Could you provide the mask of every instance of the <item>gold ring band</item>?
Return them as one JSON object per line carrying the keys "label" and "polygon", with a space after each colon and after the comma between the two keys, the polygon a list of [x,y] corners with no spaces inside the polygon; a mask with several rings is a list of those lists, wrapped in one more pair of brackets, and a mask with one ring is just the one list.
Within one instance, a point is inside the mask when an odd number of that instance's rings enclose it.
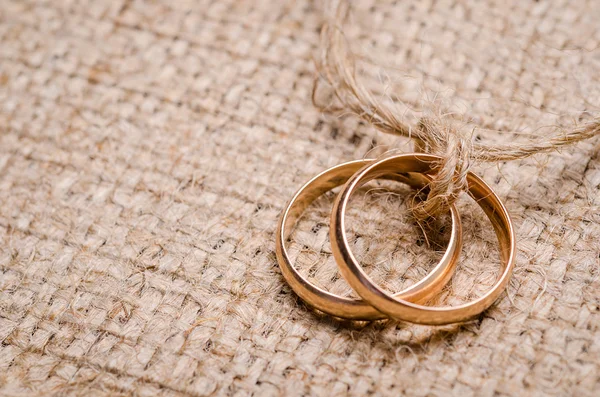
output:
{"label": "gold ring band", "polygon": [[[345,183],[354,174],[362,168],[371,164],[374,160],[357,160],[333,167],[321,173],[310,180],[297,191],[282,213],[276,234],[276,253],[278,262],[284,277],[295,293],[309,305],[321,311],[337,317],[355,320],[373,320],[387,317],[364,301],[359,299],[345,298],[326,291],[318,287],[307,280],[297,271],[291,263],[285,244],[291,233],[293,227],[304,211],[315,199],[330,190]],[[435,267],[424,279],[395,295],[399,298],[414,302],[424,302],[436,294],[446,285],[453,273],[462,247],[462,228],[459,215],[455,207],[450,206],[452,229],[447,249],[443,257]],[[417,188],[422,188],[428,181],[411,176],[396,174],[390,174],[385,178],[405,183]]]}
{"label": "gold ring band", "polygon": [[350,196],[362,185],[373,179],[413,172],[427,174],[435,173],[441,157],[425,154],[408,154],[394,156],[370,163],[351,177],[337,197],[335,201],[331,217],[330,236],[333,254],[342,274],[354,290],[366,301],[380,311],[395,319],[421,324],[438,325],[466,321],[481,313],[495,301],[505,288],[513,271],[515,256],[515,239],[513,226],[508,212],[499,198],[481,178],[470,172],[467,177],[469,193],[482,208],[494,227],[500,246],[500,254],[503,266],[502,273],[491,289],[484,295],[468,303],[453,307],[434,307],[424,306],[400,299],[383,290],[371,280],[361,267],[353,255],[347,240],[344,217]]}

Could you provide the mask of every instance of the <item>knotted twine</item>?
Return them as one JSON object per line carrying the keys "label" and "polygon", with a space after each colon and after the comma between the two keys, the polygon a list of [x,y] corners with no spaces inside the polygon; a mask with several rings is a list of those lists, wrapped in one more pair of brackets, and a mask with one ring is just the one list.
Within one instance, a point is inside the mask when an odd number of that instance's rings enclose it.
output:
{"label": "knotted twine", "polygon": [[[472,137],[476,131],[499,134],[516,134],[518,133],[472,127],[471,131],[465,132],[464,127],[449,117],[422,117],[414,127],[405,123],[394,102],[380,100],[370,90],[365,87],[357,76],[356,69],[355,56],[349,48],[345,39],[342,28],[349,13],[349,4],[344,0],[331,2],[327,20],[321,31],[321,52],[316,64],[320,74],[315,81],[313,93],[313,103],[324,111],[337,114],[353,113],[384,133],[412,138],[415,142],[415,150],[436,155],[441,157],[438,173],[433,176],[426,199],[422,201],[415,201],[412,208],[414,216],[419,223],[426,223],[446,211],[467,187],[466,177],[472,165],[479,162],[496,162],[520,159],[541,153],[553,151],[600,134],[600,118],[595,118],[590,122],[566,130],[554,126],[552,133],[547,137],[538,136],[523,142],[501,145],[488,145],[473,141]],[[340,105],[336,106],[318,104],[316,97],[317,85],[323,81],[327,83]]]}

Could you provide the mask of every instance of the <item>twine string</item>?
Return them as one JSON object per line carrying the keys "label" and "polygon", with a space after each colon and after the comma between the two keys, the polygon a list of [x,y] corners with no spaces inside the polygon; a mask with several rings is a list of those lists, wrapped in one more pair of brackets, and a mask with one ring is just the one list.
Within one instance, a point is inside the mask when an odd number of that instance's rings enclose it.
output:
{"label": "twine string", "polygon": [[[525,158],[536,154],[549,152],[593,137],[600,134],[600,118],[595,118],[590,122],[565,130],[556,126],[549,136],[537,136],[524,142],[495,145],[473,142],[472,137],[475,131],[499,134],[518,134],[514,132],[505,132],[476,127],[467,132],[452,119],[441,116],[423,116],[414,127],[406,123],[393,102],[381,100],[357,78],[355,57],[345,39],[342,28],[349,12],[349,4],[344,0],[332,2],[327,20],[321,31],[321,50],[317,65],[319,74],[315,80],[313,92],[313,103],[323,111],[335,114],[352,113],[369,123],[382,132],[412,138],[415,142],[415,150],[436,155],[442,157],[438,172],[430,183],[430,190],[425,201],[414,203],[413,212],[418,221],[426,222],[447,211],[449,206],[454,203],[467,186],[466,177],[473,164],[479,162],[498,162]],[[322,81],[328,85],[339,105],[320,104],[316,97],[317,87]]]}

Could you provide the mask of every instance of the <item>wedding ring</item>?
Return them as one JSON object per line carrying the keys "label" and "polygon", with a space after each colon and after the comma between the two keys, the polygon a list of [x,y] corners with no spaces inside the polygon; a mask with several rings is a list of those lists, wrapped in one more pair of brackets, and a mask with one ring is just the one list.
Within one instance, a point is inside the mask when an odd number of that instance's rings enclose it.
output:
{"label": "wedding ring", "polygon": [[[295,293],[309,305],[321,311],[337,317],[355,320],[373,320],[387,317],[362,300],[342,297],[326,291],[313,284],[301,275],[292,264],[285,245],[297,221],[308,206],[317,198],[326,192],[345,183],[351,176],[362,168],[371,164],[373,160],[357,160],[335,166],[321,173],[310,180],[297,191],[281,215],[277,231],[276,244],[276,254],[278,262],[284,277]],[[441,260],[435,267],[424,279],[395,295],[401,299],[413,302],[425,302],[436,294],[446,285],[453,273],[462,247],[462,228],[459,215],[455,207],[450,207],[452,226],[450,238],[447,249]],[[415,175],[403,175],[396,173],[392,173],[384,177],[388,179],[403,182],[415,188],[421,188],[428,183],[429,179],[423,176]]]}
{"label": "wedding ring", "polygon": [[359,187],[373,179],[398,175],[415,172],[426,174],[436,173],[440,157],[426,154],[408,154],[394,156],[370,163],[351,177],[335,200],[331,217],[330,236],[333,254],[342,275],[359,296],[374,307],[392,318],[421,324],[438,325],[466,321],[481,313],[491,305],[505,289],[513,270],[515,258],[515,238],[513,226],[508,212],[500,199],[484,181],[469,171],[467,178],[469,194],[483,210],[492,223],[499,242],[502,265],[502,273],[490,290],[482,296],[470,302],[458,306],[436,307],[424,306],[410,302],[387,292],[373,282],[360,266],[351,251],[345,231],[345,215],[350,197]]}

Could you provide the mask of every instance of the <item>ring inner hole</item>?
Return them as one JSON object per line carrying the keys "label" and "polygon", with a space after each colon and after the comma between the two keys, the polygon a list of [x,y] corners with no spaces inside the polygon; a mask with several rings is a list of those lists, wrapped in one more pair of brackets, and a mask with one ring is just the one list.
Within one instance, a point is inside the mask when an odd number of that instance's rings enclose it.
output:
{"label": "ring inner hole", "polygon": [[[424,229],[419,226],[411,215],[410,208],[414,195],[411,189],[402,183],[380,180],[375,180],[367,183],[349,199],[346,215],[346,233],[354,255],[370,278],[390,293],[397,293],[425,277],[439,261],[446,250],[451,231],[451,220],[449,212],[438,219],[431,229]],[[464,193],[456,204],[463,225],[463,246],[456,270],[448,285],[428,304],[454,306],[466,303],[481,296],[489,291],[500,275],[501,269],[499,244],[491,223],[479,205]]]}
{"label": "ring inner hole", "polygon": [[346,233],[352,251],[355,257],[372,280],[390,293],[397,293],[418,282],[430,272],[441,259],[447,247],[451,231],[451,222],[449,214],[442,216],[436,225],[437,233],[425,233],[412,217],[410,208],[415,192],[408,186],[402,183],[377,179],[368,182],[352,195],[348,204],[346,215]]}

